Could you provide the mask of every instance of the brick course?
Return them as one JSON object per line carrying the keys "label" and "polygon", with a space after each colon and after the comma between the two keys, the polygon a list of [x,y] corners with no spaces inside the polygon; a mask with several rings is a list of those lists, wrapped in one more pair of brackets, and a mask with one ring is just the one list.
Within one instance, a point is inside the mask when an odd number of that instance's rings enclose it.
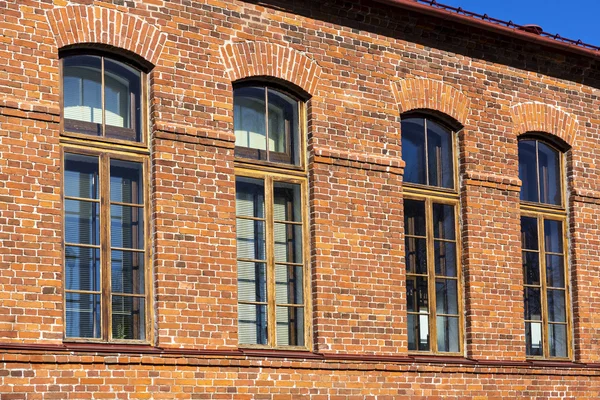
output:
{"label": "brick course", "polygon": [[[600,64],[597,57],[560,50],[372,1],[254,1],[0,0],[0,393],[0,399],[103,398],[300,398],[327,399],[400,398],[596,398],[600,396],[600,232],[597,221],[600,205],[600,118]],[[152,229],[153,337],[149,346],[83,345],[63,342],[63,295],[59,50],[79,45],[105,47],[153,66],[149,79],[151,225]],[[232,81],[255,77],[276,78],[311,96],[307,103],[309,200],[313,337],[312,352],[281,352],[238,349],[234,153]],[[422,109],[443,114],[462,126],[458,135],[465,344],[465,357],[419,356],[407,352],[406,312],[400,114]],[[574,356],[571,362],[532,361],[525,358],[521,252],[517,136],[530,131],[544,132],[571,146],[567,154],[569,261]]]}

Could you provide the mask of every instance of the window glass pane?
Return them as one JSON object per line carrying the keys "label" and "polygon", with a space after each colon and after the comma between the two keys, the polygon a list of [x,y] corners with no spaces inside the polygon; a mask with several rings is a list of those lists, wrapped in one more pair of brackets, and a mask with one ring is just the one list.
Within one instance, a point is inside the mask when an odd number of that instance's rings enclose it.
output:
{"label": "window glass pane", "polygon": [[418,277],[408,276],[406,281],[407,283],[407,312],[423,313],[427,314],[429,313],[428,306],[428,286],[426,277]]}
{"label": "window glass pane", "polygon": [[566,322],[565,294],[565,290],[547,290],[548,308],[548,318],[549,322]]}
{"label": "window glass pane", "polygon": [[64,170],[64,186],[65,196],[74,197],[94,199],[98,199],[99,182],[98,178],[99,170],[98,161],[97,157],[75,154],[65,153]]}
{"label": "window glass pane", "polygon": [[405,250],[406,256],[405,260],[407,273],[422,274],[427,274],[427,250],[426,239],[418,239],[409,237],[405,237]]}
{"label": "window glass pane", "polygon": [[402,156],[406,164],[404,175],[404,181],[412,183],[427,184],[426,170],[425,141],[425,130],[423,118],[408,118],[402,120],[401,124],[402,148]]}
{"label": "window glass pane", "polygon": [[522,248],[530,250],[538,250],[539,246],[538,239],[538,231],[537,218],[531,217],[521,217],[521,234]]}
{"label": "window glass pane", "polygon": [[65,288],[68,290],[99,291],[101,286],[100,279],[101,279],[100,270],[100,249],[71,246],[65,246]]}
{"label": "window glass pane", "polygon": [[408,314],[408,351],[430,351],[429,333],[429,316],[425,314]]}
{"label": "window glass pane", "polygon": [[437,314],[458,314],[458,302],[457,281],[448,279],[436,279],[436,310]]}
{"label": "window glass pane", "polygon": [[240,301],[261,302],[267,302],[266,291],[266,265],[263,263],[259,263],[238,261],[238,298]]}
{"label": "window glass pane", "polygon": [[427,141],[429,181],[428,185],[448,188],[454,188],[453,165],[452,133],[431,120],[427,119]]}
{"label": "window glass pane", "polygon": [[521,200],[535,202],[539,202],[538,191],[537,163],[536,150],[536,140],[519,140],[518,145],[519,171],[519,177],[522,181],[522,185],[520,195]]}
{"label": "window glass pane", "polygon": [[567,344],[567,338],[566,325],[560,324],[549,324],[549,343],[550,355],[554,357],[568,357]]}
{"label": "window glass pane", "polygon": [[560,168],[560,153],[554,149],[542,142],[538,142],[539,177],[540,183],[540,202],[548,204],[561,205],[561,187],[560,183],[561,179]]}
{"label": "window glass pane", "polygon": [[539,288],[529,287],[524,287],[525,297],[525,320],[530,320],[541,321],[541,294]]}
{"label": "window glass pane", "polygon": [[274,182],[273,186],[274,196],[274,220],[279,221],[288,221],[301,222],[302,220],[301,205],[301,196],[300,198],[301,189],[300,185],[280,182]]}
{"label": "window glass pane", "polygon": [[454,215],[454,206],[445,204],[441,204],[433,203],[433,218],[434,234],[434,238],[454,240],[455,238],[455,228],[456,230]]}
{"label": "window glass pane", "polygon": [[268,114],[268,124],[269,148],[271,161],[299,164],[299,158],[296,149],[299,145],[298,136],[298,110],[299,106],[296,100],[278,91],[272,89],[268,89],[268,101],[269,105]]}
{"label": "window glass pane", "polygon": [[528,285],[540,285],[541,280],[540,279],[539,258],[539,254],[534,252],[528,252],[522,251],[523,265],[524,283]]}
{"label": "window glass pane", "polygon": [[425,209],[425,202],[416,200],[404,199],[404,204],[405,234],[413,236],[426,236]]}
{"label": "window glass pane", "polygon": [[143,165],[140,163],[111,159],[110,164],[110,196],[112,202],[118,202],[139,204],[143,204],[143,185],[142,187]]}
{"label": "window glass pane", "polygon": [[236,226],[237,237],[237,258],[243,258],[261,260],[265,260],[265,234],[264,221],[248,220],[238,218]]}
{"label": "window glass pane", "polygon": [[100,245],[100,215],[98,203],[67,199],[65,202],[65,242],[67,243],[97,245]]}
{"label": "window glass pane", "polygon": [[457,277],[456,256],[456,244],[452,242],[434,241],[435,270],[435,274],[439,276]]}
{"label": "window glass pane", "polygon": [[279,265],[275,265],[275,272],[276,298],[276,304],[303,304],[304,300],[303,291],[303,267],[299,266]]}
{"label": "window glass pane", "polygon": [[65,295],[66,307],[65,305],[66,325],[65,329],[67,337],[84,338],[101,338],[101,318],[100,295],[93,294],[67,293]]}
{"label": "window glass pane", "polygon": [[563,253],[563,243],[562,222],[560,221],[545,219],[544,222],[544,231],[545,251],[553,253]]}
{"label": "window glass pane", "polygon": [[302,225],[297,225],[278,223],[274,223],[274,250],[276,262],[284,262],[301,263],[303,262],[302,251]]}
{"label": "window glass pane", "polygon": [[546,255],[546,275],[547,287],[565,288],[564,263],[563,256],[553,255]]}
{"label": "window glass pane", "polygon": [[439,352],[459,352],[459,321],[458,317],[437,316],[436,320],[437,324],[437,344]]}
{"label": "window glass pane", "polygon": [[525,322],[526,332],[526,352],[527,356],[543,356],[542,330],[542,326],[541,322]]}
{"label": "window glass pane", "polygon": [[144,245],[144,209],[140,207],[136,207],[116,205],[111,205],[111,247],[134,249],[143,249]]}
{"label": "window glass pane", "polygon": [[238,304],[238,326],[239,342],[242,344],[267,344],[267,310],[266,305],[242,304]]}
{"label": "window glass pane", "polygon": [[116,339],[145,340],[145,309],[144,298],[139,297],[119,296],[112,295],[112,338]]}
{"label": "window glass pane", "polygon": [[304,346],[304,307],[276,307],[276,329],[277,345],[282,346]]}
{"label": "window glass pane", "polygon": [[260,218],[264,218],[264,183],[262,180],[256,179],[237,177],[236,180],[236,212],[237,216],[242,216]]}
{"label": "window glass pane", "polygon": [[140,141],[141,123],[141,73],[138,71],[122,63],[105,58],[104,60],[105,74],[105,116],[107,125],[127,129],[125,130],[113,130],[107,129],[107,136],[119,139],[132,140]]}
{"label": "window glass pane", "polygon": [[[71,56],[63,59],[63,117],[70,120],[85,122],[93,124],[102,124],[102,96],[101,89],[102,85],[101,68],[101,58],[96,56]],[[78,124],[66,124],[68,130],[89,134],[97,135],[101,135],[101,129],[94,125]]]}
{"label": "window glass pane", "polygon": [[113,250],[111,253],[111,269],[112,293],[142,294],[145,292],[144,261],[144,253],[140,252],[124,251]]}
{"label": "window glass pane", "polygon": [[[266,151],[266,136],[265,115],[266,111],[265,100],[265,88],[261,87],[243,87],[234,90],[234,128],[236,140],[235,145],[239,147],[261,150]],[[258,159],[265,159],[266,153],[257,151],[253,153],[249,153],[243,152],[242,156]]]}

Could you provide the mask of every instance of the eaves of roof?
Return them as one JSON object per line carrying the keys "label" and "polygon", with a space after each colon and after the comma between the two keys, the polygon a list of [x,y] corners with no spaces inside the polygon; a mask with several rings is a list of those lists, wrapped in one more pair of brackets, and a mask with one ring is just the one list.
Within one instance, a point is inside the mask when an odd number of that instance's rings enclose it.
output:
{"label": "eaves of roof", "polygon": [[461,9],[441,4],[434,0],[374,0],[374,1],[432,16],[466,25],[472,26],[499,34],[524,40],[553,48],[559,50],[590,56],[596,58],[600,57],[600,47],[584,43],[579,40],[574,40],[561,37],[557,34],[553,35],[549,33],[541,31],[535,33],[528,31],[528,27],[515,24],[511,21],[507,22]]}

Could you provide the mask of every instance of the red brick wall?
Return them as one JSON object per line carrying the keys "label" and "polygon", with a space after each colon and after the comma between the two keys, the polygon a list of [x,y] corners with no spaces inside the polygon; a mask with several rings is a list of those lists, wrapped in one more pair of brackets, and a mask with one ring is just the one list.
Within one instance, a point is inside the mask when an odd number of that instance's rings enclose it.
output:
{"label": "red brick wall", "polygon": [[[291,398],[443,397],[504,398],[596,398],[600,389],[600,243],[596,217],[600,212],[600,132],[599,61],[541,46],[368,1],[247,2],[237,1],[11,1],[0,1],[0,399],[90,398],[92,392],[105,392],[105,398]],[[149,77],[152,218],[153,342],[150,346],[77,346],[63,342],[59,48],[87,44],[117,47],[123,54],[154,65]],[[308,147],[313,343],[311,352],[287,353],[238,350],[237,343],[237,302],[235,230],[232,81],[254,76],[274,76],[308,93]],[[459,142],[465,357],[414,357],[407,353],[400,122],[400,113],[423,108],[442,113],[462,126]],[[572,362],[537,363],[525,359],[517,155],[517,136],[531,130],[547,132],[571,146],[567,159],[571,287],[574,355]]]}

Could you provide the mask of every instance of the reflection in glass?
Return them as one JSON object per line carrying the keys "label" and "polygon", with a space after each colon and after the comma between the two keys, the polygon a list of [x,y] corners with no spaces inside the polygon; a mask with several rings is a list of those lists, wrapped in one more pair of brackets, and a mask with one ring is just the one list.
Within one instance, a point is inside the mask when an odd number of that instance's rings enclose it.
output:
{"label": "reflection in glass", "polygon": [[112,298],[112,338],[119,340],[145,340],[145,320],[144,297],[121,296],[113,295]]}
{"label": "reflection in glass", "polygon": [[538,181],[536,164],[537,162],[536,141],[532,140],[519,140],[518,144],[519,176],[522,182],[520,197],[521,200],[535,202],[539,202],[538,189]]}
{"label": "reflection in glass", "polygon": [[550,355],[554,357],[568,357],[567,337],[566,324],[549,324],[549,345]]}
{"label": "reflection in glass", "polygon": [[70,290],[95,291],[100,291],[100,248],[95,248],[72,246],[65,246],[65,289]]}
{"label": "reflection in glass", "polygon": [[425,147],[424,122],[424,118],[407,118],[402,120],[401,124],[402,146],[402,156],[406,164],[404,179],[405,182],[423,184],[427,184]]}
{"label": "reflection in glass", "polygon": [[437,326],[437,341],[438,351],[443,352],[459,352],[459,317],[439,316],[436,318]]}
{"label": "reflection in glass", "polygon": [[452,279],[437,279],[436,280],[436,314],[447,314],[458,315],[458,302],[457,281]]}
{"label": "reflection in glass", "polygon": [[101,338],[101,319],[100,294],[75,293],[65,292],[66,337],[89,338]]}
{"label": "reflection in glass", "polygon": [[143,294],[145,291],[144,268],[144,253],[140,252],[113,250],[111,252],[111,289],[113,293],[134,294]]}
{"label": "reflection in glass", "polygon": [[86,156],[77,154],[65,153],[64,170],[64,196],[91,199],[99,199],[99,170],[98,157],[92,156]]}
{"label": "reflection in glass", "polygon": [[523,263],[524,284],[528,285],[540,285],[541,280],[540,279],[539,258],[539,254],[536,252],[532,252],[522,251]]}
{"label": "reflection in glass", "polygon": [[434,243],[435,269],[435,274],[439,276],[457,277],[457,272],[456,247],[456,243],[452,242],[436,241]]}
{"label": "reflection in glass", "polygon": [[431,186],[450,188],[454,187],[453,178],[453,162],[452,139],[451,132],[443,128],[430,119],[426,120],[427,130],[427,143],[428,159],[429,163],[428,168],[429,180],[428,184]]}
{"label": "reflection in glass", "polygon": [[539,246],[538,241],[538,231],[537,218],[531,217],[521,216],[521,240],[523,249],[534,250],[538,250]]}
{"label": "reflection in glass", "polygon": [[540,322],[525,322],[526,333],[526,356],[543,356],[543,346],[542,323]]}
{"label": "reflection in glass", "polygon": [[110,194],[111,202],[116,202],[138,204],[143,204],[143,195],[142,184],[143,168],[141,163],[132,162],[114,159],[110,160]]}

